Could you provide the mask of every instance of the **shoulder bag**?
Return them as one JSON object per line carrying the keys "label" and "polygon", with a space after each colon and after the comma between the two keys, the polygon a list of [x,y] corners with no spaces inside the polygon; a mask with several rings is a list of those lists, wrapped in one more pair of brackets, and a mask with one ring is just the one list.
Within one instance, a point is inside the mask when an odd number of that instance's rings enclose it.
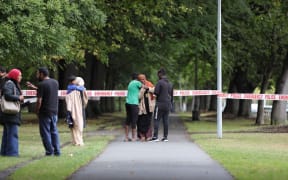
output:
{"label": "shoulder bag", "polygon": [[[5,95],[2,95],[1,100],[1,110],[3,113],[10,114],[18,114],[16,113],[20,112],[20,102],[18,101],[7,101],[4,96]],[[16,94],[16,90],[14,87],[14,94]]]}

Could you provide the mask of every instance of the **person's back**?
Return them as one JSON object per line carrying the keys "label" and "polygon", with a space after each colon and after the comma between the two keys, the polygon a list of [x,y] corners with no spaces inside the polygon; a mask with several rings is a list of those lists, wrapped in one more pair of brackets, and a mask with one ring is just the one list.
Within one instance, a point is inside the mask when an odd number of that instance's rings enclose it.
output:
{"label": "person's back", "polygon": [[132,141],[136,141],[136,125],[138,118],[139,106],[138,108],[139,102],[139,93],[142,86],[142,84],[141,82],[136,80],[138,76],[136,73],[133,73],[132,76],[132,82],[131,80],[128,86],[128,90],[127,94],[125,108],[126,106],[126,114],[127,116],[125,124],[125,137],[124,141],[130,141],[131,139],[127,136],[129,136],[129,129],[130,125],[132,129]]}
{"label": "person's back", "polygon": [[173,98],[173,87],[171,83],[169,83],[168,79],[167,79],[165,70],[161,68],[158,72],[159,81],[157,83],[154,90],[154,94],[156,95],[156,104],[154,113],[155,117],[154,122],[154,131],[152,141],[159,141],[158,136],[158,135],[159,122],[161,118],[163,121],[163,125],[164,129],[162,141],[168,141],[168,120],[169,112],[172,106]]}
{"label": "person's back", "polygon": [[141,82],[140,82],[136,80],[132,80],[129,84],[128,86],[128,90],[126,99],[126,103],[129,104],[133,104],[137,105],[139,104],[139,100],[138,96],[140,91],[141,86]]}
{"label": "person's back", "polygon": [[171,103],[173,100],[173,89],[172,85],[168,80],[166,77],[162,77],[158,82],[155,87],[154,93],[156,96],[156,104],[159,109],[169,110],[171,107]]}
{"label": "person's back", "polygon": [[51,114],[51,113],[55,115],[58,113],[58,94],[59,86],[58,82],[54,79],[48,78],[50,79],[46,79],[40,82],[38,86],[38,93],[42,98],[42,104],[40,108],[39,113]]}

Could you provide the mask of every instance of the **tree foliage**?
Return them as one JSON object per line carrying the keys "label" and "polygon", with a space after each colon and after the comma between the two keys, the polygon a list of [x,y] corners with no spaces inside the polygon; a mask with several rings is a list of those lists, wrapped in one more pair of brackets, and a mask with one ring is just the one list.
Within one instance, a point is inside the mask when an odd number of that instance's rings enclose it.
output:
{"label": "tree foliage", "polygon": [[18,0],[2,0],[0,6],[0,20],[1,24],[0,29],[0,58],[5,66],[10,67],[16,64],[20,67],[24,67],[28,64],[33,64],[38,65],[43,64],[50,65],[54,64],[52,60],[64,58],[70,60],[81,57],[80,50],[86,48],[82,38],[84,34],[88,32],[90,28],[94,28],[101,27],[105,21],[105,16],[101,11],[96,8],[96,4],[92,0],[82,1],[56,0],[49,0],[45,1],[41,0],[26,0],[22,1]]}
{"label": "tree foliage", "polygon": [[[139,0],[130,1],[100,0],[2,0],[0,4],[0,63],[8,68],[17,66],[24,69],[24,74],[39,65],[47,65],[53,68],[57,66],[65,70],[65,66],[72,63],[91,66],[88,71],[83,71],[86,76],[104,75],[97,79],[99,87],[109,89],[125,89],[132,72],[139,72],[147,74],[148,78],[154,82],[157,81],[156,71],[161,67],[166,68],[169,77],[176,87],[187,89],[216,89],[216,73],[217,1],[195,0],[147,0],[143,1]],[[234,88],[236,92],[252,92],[258,86],[263,94],[270,87],[276,86],[287,54],[287,11],[288,3],[283,0],[268,1],[262,0],[231,0],[222,2],[222,6],[223,73],[223,90],[227,91]],[[95,84],[95,77],[91,78],[89,84]],[[99,72],[89,73],[94,70]]]}

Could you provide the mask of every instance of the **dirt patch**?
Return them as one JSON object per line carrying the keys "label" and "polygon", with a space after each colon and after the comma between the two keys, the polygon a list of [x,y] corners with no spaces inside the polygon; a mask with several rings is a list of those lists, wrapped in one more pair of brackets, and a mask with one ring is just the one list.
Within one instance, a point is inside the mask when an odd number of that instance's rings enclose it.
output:
{"label": "dirt patch", "polygon": [[286,126],[279,126],[267,127],[263,127],[259,128],[260,133],[261,131],[269,133],[288,133],[288,125],[284,125]]}

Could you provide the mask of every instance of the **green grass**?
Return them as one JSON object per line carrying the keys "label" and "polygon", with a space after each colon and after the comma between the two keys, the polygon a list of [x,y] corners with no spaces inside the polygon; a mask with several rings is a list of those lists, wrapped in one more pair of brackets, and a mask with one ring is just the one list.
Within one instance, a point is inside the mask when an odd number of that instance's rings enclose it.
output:
{"label": "green grass", "polygon": [[[287,133],[261,133],[262,127],[254,126],[254,120],[249,119],[223,120],[223,139],[217,139],[217,132],[216,117],[201,117],[201,121],[191,121],[191,113],[187,114],[180,114],[188,133],[191,135],[191,139],[207,152],[210,156],[221,164],[237,179],[241,180],[260,179],[278,180],[287,179],[288,175],[287,166],[288,168],[288,148]],[[16,158],[0,157],[0,171],[23,164],[7,179],[65,179],[78,169],[88,163],[102,152],[108,144],[114,137],[108,134],[111,131],[118,131],[122,126],[125,114],[121,113],[114,113],[112,114],[105,114],[97,119],[89,120],[87,126],[84,131],[87,136],[84,138],[85,147],[76,147],[69,144],[71,140],[70,132],[63,120],[59,119],[59,131],[62,145],[67,144],[61,149],[63,154],[59,157],[43,157],[44,149],[40,138],[37,121],[35,115],[28,114],[24,114],[23,119],[24,124],[19,129],[19,143],[20,157]],[[108,135],[96,135],[98,130],[105,130]]]}
{"label": "green grass", "polygon": [[217,138],[216,129],[216,116],[213,120],[204,118],[200,121],[193,122],[189,120],[189,115],[185,114],[181,115],[188,132],[191,134],[192,140],[208,153],[211,157],[223,165],[236,179],[243,180],[257,179],[270,180],[281,180],[287,179],[288,175],[287,166],[288,168],[288,148],[287,133],[261,133],[261,127],[254,126],[254,120],[241,119],[233,120],[223,120],[223,138],[221,139]]}
{"label": "green grass", "polygon": [[48,180],[52,179],[59,180],[65,179],[78,169],[89,162],[93,159],[100,153],[101,153],[106,146],[109,141],[114,138],[111,136],[97,137],[93,136],[95,137],[90,137],[86,139],[85,146],[81,147],[72,146],[72,145],[67,146],[62,149],[62,155],[59,157],[45,157],[41,159],[32,162],[16,171],[9,179],[35,179]]}
{"label": "green grass", "polygon": [[[60,157],[45,157],[44,154],[45,153],[39,133],[38,120],[34,114],[23,113],[23,123],[19,128],[19,152],[20,156],[16,158],[14,157],[0,157],[0,172],[16,166],[16,171],[7,179],[64,179],[66,178],[78,169],[88,163],[103,151],[109,142],[114,139],[115,136],[109,135],[109,131],[118,131],[122,124],[124,115],[121,113],[105,114],[96,119],[88,119],[86,128],[84,130],[84,140],[85,146],[81,147],[71,145],[71,136],[70,131],[63,119],[59,119],[58,128],[62,147],[60,152],[62,153]],[[107,135],[98,135],[96,131],[103,130],[108,132]],[[2,127],[0,132],[2,135]]]}

